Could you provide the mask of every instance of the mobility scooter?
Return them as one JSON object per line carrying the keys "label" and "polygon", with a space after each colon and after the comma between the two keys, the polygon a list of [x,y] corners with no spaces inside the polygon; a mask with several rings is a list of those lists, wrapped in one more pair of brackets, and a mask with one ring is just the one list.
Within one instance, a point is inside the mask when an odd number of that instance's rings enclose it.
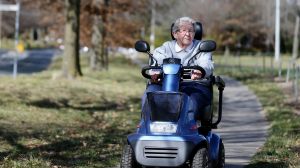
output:
{"label": "mobility scooter", "polygon": [[[195,82],[188,79],[191,70],[199,70],[203,72],[203,68],[196,66],[183,66],[180,59],[176,58],[165,58],[162,65],[147,66],[142,69],[142,75],[148,79],[152,79],[148,72],[150,69],[158,69],[162,71],[161,78],[162,91],[148,92],[147,97],[142,109],[141,120],[135,133],[128,135],[127,140],[122,153],[120,166],[123,168],[148,167],[181,167],[204,168],[223,168],[225,164],[225,150],[220,136],[212,132],[212,129],[216,129],[222,117],[222,96],[225,84],[221,77],[212,75],[208,78],[197,81],[200,84],[207,86],[213,93],[213,85],[217,86],[219,93],[219,102],[217,115],[213,115],[213,100],[211,100],[211,104],[204,108],[200,120],[194,118],[195,113],[191,107],[192,102],[191,98],[180,89],[182,85],[187,82]],[[135,45],[135,49],[140,52],[148,53],[150,60],[155,62],[155,59],[150,52],[150,48],[148,43],[144,41],[137,41]],[[216,42],[208,40],[207,42],[202,40],[197,53],[202,52],[211,52],[215,50],[216,46]]]}

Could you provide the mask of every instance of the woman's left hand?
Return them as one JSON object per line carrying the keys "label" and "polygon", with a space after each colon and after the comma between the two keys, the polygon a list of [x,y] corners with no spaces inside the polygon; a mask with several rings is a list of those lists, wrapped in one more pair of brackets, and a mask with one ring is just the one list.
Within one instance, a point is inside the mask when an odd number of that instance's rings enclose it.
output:
{"label": "woman's left hand", "polygon": [[198,80],[202,78],[202,74],[201,71],[197,70],[193,70],[191,74],[191,79],[194,80]]}

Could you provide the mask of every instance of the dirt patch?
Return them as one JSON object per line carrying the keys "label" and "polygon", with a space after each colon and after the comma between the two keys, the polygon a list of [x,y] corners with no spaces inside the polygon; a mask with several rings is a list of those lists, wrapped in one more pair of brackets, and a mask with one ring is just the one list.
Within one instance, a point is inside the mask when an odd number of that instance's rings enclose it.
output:
{"label": "dirt patch", "polygon": [[300,154],[300,146],[292,148],[292,151],[297,153]]}

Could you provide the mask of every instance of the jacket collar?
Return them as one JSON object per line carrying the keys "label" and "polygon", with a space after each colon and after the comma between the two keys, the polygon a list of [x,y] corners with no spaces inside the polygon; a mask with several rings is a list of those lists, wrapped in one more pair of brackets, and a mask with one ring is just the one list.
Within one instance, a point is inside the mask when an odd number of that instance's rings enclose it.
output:
{"label": "jacket collar", "polygon": [[175,52],[178,53],[184,50],[185,51],[187,52],[191,50],[193,46],[193,40],[192,43],[186,48],[181,48],[177,43],[176,41],[175,46]]}

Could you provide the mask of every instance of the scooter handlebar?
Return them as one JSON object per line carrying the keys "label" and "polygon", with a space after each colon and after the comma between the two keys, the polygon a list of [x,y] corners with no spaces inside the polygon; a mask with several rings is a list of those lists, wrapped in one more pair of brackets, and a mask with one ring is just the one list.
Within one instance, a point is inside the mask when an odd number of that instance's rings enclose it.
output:
{"label": "scooter handlebar", "polygon": [[163,69],[159,66],[146,66],[142,68],[141,72],[143,76],[144,77],[148,79],[151,79],[151,75],[150,75],[146,73],[148,70],[155,69],[161,69],[159,70]]}
{"label": "scooter handlebar", "polygon": [[[163,68],[160,66],[146,66],[142,68],[141,72],[143,76],[144,77],[148,79],[151,79],[151,75],[150,75],[147,73],[145,73],[149,70],[153,69],[157,69],[161,70]],[[182,72],[186,71],[187,70],[199,70],[202,74],[202,78],[204,77],[206,73],[204,69],[202,67],[198,66],[183,66],[182,68]]]}
{"label": "scooter handlebar", "polygon": [[200,66],[183,66],[183,71],[191,69],[189,70],[199,70],[202,74],[202,79],[206,74],[206,73],[204,69]]}

